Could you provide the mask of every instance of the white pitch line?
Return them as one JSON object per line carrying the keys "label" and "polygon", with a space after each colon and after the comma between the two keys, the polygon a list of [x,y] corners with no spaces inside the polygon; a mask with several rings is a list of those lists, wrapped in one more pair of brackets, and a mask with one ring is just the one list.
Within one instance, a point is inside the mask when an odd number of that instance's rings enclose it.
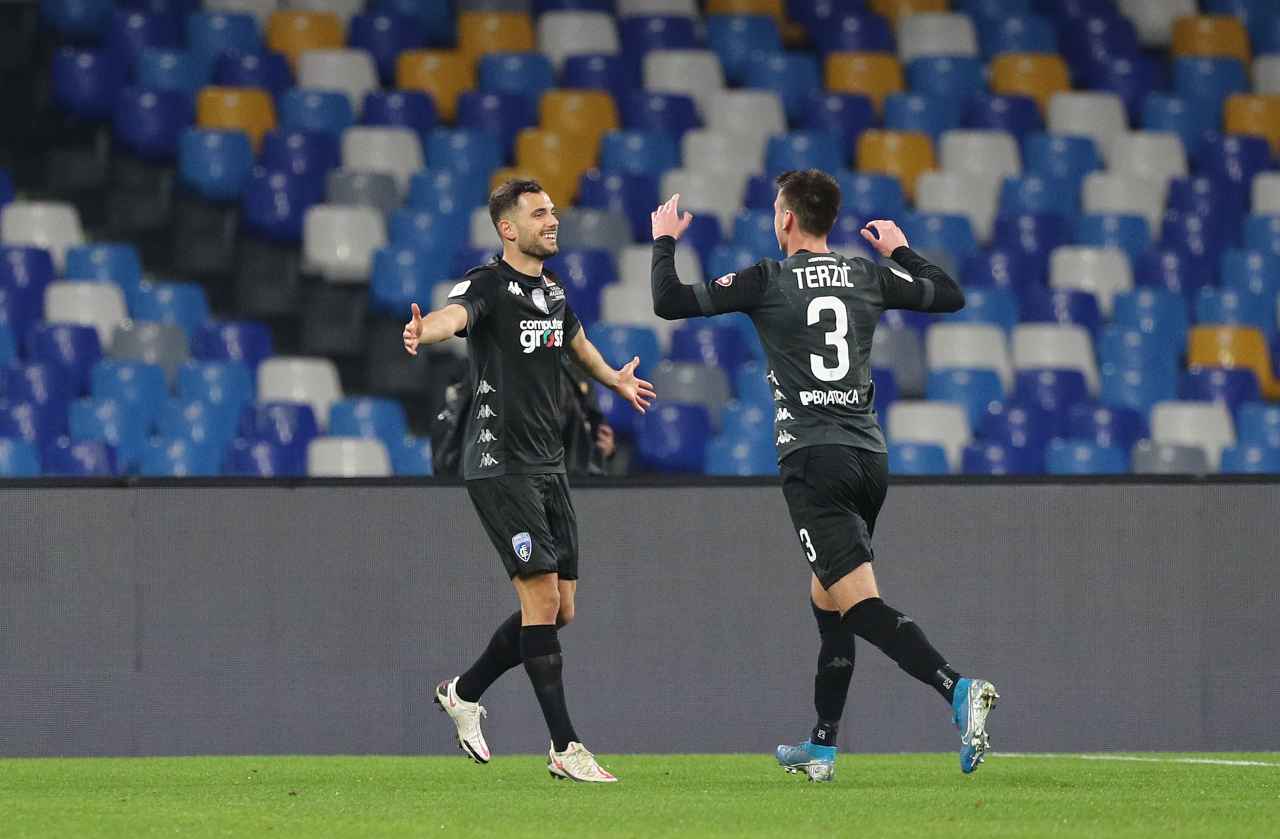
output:
{"label": "white pitch line", "polygon": [[1185,764],[1248,767],[1267,767],[1280,769],[1280,762],[1272,762],[1205,758],[1151,757],[1124,755],[1054,753],[1014,753],[992,752],[991,756],[997,758],[1071,759],[1086,760]]}

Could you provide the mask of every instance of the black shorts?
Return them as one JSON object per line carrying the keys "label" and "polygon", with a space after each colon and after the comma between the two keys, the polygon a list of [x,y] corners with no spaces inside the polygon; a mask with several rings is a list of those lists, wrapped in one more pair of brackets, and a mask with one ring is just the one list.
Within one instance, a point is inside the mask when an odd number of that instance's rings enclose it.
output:
{"label": "black shorts", "polygon": [[886,454],[847,446],[827,445],[802,448],[787,456],[781,463],[783,491],[804,555],[825,590],[860,565],[875,559],[871,541],[877,517],[887,492],[888,458]]}
{"label": "black shorts", "polygon": [[466,481],[467,489],[486,532],[497,550],[509,577],[528,577],[544,573],[557,573],[562,580],[578,579],[578,538],[576,514],[570,498],[567,477],[563,474],[516,474]]}

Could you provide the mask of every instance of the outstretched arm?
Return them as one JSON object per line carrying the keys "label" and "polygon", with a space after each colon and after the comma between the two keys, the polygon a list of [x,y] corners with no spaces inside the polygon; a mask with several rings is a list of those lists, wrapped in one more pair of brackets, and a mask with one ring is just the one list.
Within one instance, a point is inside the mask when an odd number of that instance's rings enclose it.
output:
{"label": "outstretched arm", "polygon": [[764,275],[755,265],[703,285],[684,285],[675,270],[675,243],[694,218],[687,210],[681,217],[678,208],[678,192],[651,214],[654,241],[651,271],[651,288],[655,315],[668,320],[749,311],[761,301],[764,289]]}
{"label": "outstretched arm", "polygon": [[579,329],[569,345],[579,363],[592,377],[624,398],[639,412],[643,414],[656,396],[651,383],[636,377],[635,370],[640,360],[636,356],[620,370],[615,370],[607,363],[598,350],[586,337],[585,330]]}
{"label": "outstretched arm", "polygon": [[417,304],[413,303],[411,307],[412,318],[406,324],[402,335],[404,347],[409,354],[416,356],[420,345],[430,345],[446,340],[467,327],[468,317],[466,309],[460,304],[449,304],[440,309],[423,316]]}
{"label": "outstretched arm", "polygon": [[963,308],[965,301],[962,289],[943,269],[911,250],[903,233],[893,221],[877,220],[868,223],[860,234],[882,256],[891,258],[906,270],[906,275],[891,268],[879,265],[877,272],[882,288],[886,308],[905,309],[935,313],[955,312]]}

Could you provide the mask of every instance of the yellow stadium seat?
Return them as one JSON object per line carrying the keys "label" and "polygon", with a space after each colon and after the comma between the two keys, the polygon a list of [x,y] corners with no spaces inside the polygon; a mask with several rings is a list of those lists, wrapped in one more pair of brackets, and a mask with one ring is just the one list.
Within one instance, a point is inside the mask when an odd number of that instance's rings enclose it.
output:
{"label": "yellow stadium seat", "polygon": [[936,168],[933,145],[928,135],[918,132],[903,132],[873,129],[863,132],[858,139],[856,155],[857,170],[891,175],[898,178],[908,198],[913,198],[916,181],[923,172]]}
{"label": "yellow stadium seat", "polygon": [[835,52],[828,55],[825,65],[826,86],[831,92],[863,94],[871,98],[878,110],[882,109],[885,96],[903,91],[905,86],[902,66],[895,56],[886,53],[870,52]]}
{"label": "yellow stadium seat", "polygon": [[401,53],[397,61],[397,87],[404,89],[421,90],[431,95],[442,120],[451,121],[455,118],[460,94],[475,87],[476,79],[474,62],[458,51],[448,50],[413,50]]}
{"label": "yellow stadium seat", "polygon": [[1251,134],[1263,136],[1268,140],[1272,147],[1273,154],[1280,154],[1280,95],[1260,95],[1236,94],[1229,97],[1226,104],[1224,125],[1227,134]]}
{"label": "yellow stadium seat", "polygon": [[1268,399],[1280,399],[1280,383],[1275,379],[1267,345],[1262,332],[1255,328],[1207,325],[1194,327],[1190,333],[1188,341],[1188,365],[1196,366],[1251,369],[1257,377],[1262,394]]}
{"label": "yellow stadium seat", "polygon": [[783,0],[708,0],[706,7],[706,15],[753,15],[768,16],[774,18],[781,27],[786,21],[785,5]]}
{"label": "yellow stadium seat", "polygon": [[576,195],[578,181],[582,173],[594,166],[596,162],[598,144],[587,143],[584,139],[550,130],[526,128],[517,135],[515,160],[517,169],[527,169],[538,173],[558,187],[552,199],[563,205],[568,205]]}
{"label": "yellow stadium seat", "polygon": [[619,118],[613,98],[605,91],[561,89],[549,91],[543,95],[539,107],[541,127],[561,134],[580,138],[594,149],[603,135],[619,129]]}
{"label": "yellow stadium seat", "polygon": [[270,18],[267,29],[267,45],[270,49],[284,54],[295,68],[298,56],[304,51],[316,49],[334,49],[344,47],[345,37],[342,21],[332,13],[292,11],[276,11]]}
{"label": "yellow stadium seat", "polygon": [[1047,112],[1049,99],[1056,93],[1069,91],[1071,87],[1068,68],[1061,56],[1055,54],[1035,53],[1007,53],[998,56],[991,63],[991,84],[994,92],[1003,95],[1023,95],[1035,99],[1043,114]]}
{"label": "yellow stadium seat", "polygon": [[1175,57],[1182,56],[1227,57],[1236,58],[1247,64],[1252,59],[1248,33],[1240,19],[1232,15],[1204,15],[1179,18],[1174,24],[1172,35],[1172,52]]}
{"label": "yellow stadium seat", "polygon": [[534,28],[529,15],[521,12],[463,12],[458,19],[458,45],[461,52],[473,60],[484,54],[494,52],[524,52],[535,50]]}
{"label": "yellow stadium seat", "polygon": [[560,207],[568,206],[572,194],[576,188],[576,179],[571,179],[564,173],[540,171],[533,167],[517,165],[513,167],[505,167],[495,170],[491,176],[490,185],[491,192],[507,180],[514,179],[529,179],[537,181],[549,195],[553,203]]}
{"label": "yellow stadium seat", "polygon": [[267,92],[259,88],[223,87],[206,87],[200,91],[197,102],[197,124],[200,128],[226,130],[239,130],[248,134],[256,150],[265,134],[276,128],[276,116],[272,100]]}
{"label": "yellow stadium seat", "polygon": [[895,24],[900,18],[911,14],[949,11],[949,0],[871,0],[870,6],[872,11],[887,18]]}

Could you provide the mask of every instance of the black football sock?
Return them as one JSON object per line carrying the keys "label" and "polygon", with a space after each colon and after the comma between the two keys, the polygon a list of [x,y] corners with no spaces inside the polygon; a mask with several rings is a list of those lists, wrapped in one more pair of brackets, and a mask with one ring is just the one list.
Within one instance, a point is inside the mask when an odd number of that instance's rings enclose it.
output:
{"label": "black football sock", "polygon": [[554,749],[558,752],[563,752],[571,741],[579,741],[568,715],[562,680],[562,655],[556,627],[552,625],[523,626],[520,632],[520,649],[525,668],[532,684],[550,733]]}
{"label": "black football sock", "polygon": [[817,723],[811,733],[810,742],[822,746],[836,747],[839,723],[842,716],[854,667],[855,656],[854,635],[841,621],[838,612],[823,610],[811,602],[821,641],[814,684],[814,704],[817,715]]}
{"label": "black football sock", "polygon": [[920,628],[909,618],[888,605],[878,596],[859,602],[844,614],[843,623],[854,633],[872,643],[897,663],[900,668],[917,679],[932,686],[950,703],[959,674],[947,665],[946,661],[932,646]]}
{"label": "black football sock", "polygon": [[491,638],[486,648],[470,669],[460,676],[455,689],[460,699],[470,702],[478,701],[485,691],[503,674],[521,663],[520,642],[521,612],[517,610],[500,625]]}

